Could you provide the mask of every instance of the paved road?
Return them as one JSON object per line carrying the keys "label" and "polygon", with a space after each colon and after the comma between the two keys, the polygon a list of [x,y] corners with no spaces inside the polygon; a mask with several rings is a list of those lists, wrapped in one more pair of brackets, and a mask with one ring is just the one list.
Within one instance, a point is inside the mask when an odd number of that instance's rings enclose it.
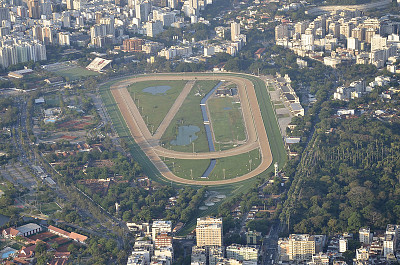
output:
{"label": "paved road", "polygon": [[[152,137],[137,108],[127,90],[127,86],[135,82],[154,80],[154,76],[145,76],[122,81],[112,86],[111,91],[125,121],[134,139],[155,166],[166,179],[180,183],[196,185],[213,185],[230,184],[249,179],[265,171],[272,164],[272,156],[264,124],[259,107],[253,83],[249,80],[243,78],[231,76],[199,75],[194,74],[192,75],[179,76],[167,75],[160,75],[162,80],[222,80],[231,81],[237,84],[242,104],[242,110],[244,114],[248,138],[247,144],[249,147],[252,142],[257,142],[261,152],[261,163],[256,169],[242,176],[233,179],[213,181],[200,181],[184,179],[174,175],[160,158],[155,151],[156,141]],[[229,156],[237,155],[254,149],[234,151],[232,150],[225,150],[230,152]],[[191,159],[193,153],[187,153],[187,159]],[[213,158],[214,154],[209,154],[206,158]],[[165,149],[165,154],[170,150]]]}

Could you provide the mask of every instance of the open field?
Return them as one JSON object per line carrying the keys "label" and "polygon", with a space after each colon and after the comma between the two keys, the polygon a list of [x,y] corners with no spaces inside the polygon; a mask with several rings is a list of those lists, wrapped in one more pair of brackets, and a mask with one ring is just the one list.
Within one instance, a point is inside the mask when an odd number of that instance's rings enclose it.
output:
{"label": "open field", "polygon": [[54,73],[58,75],[69,79],[70,80],[76,80],[82,78],[82,77],[95,76],[99,75],[99,73],[88,70],[85,68],[77,66],[67,69],[63,69],[55,71]]}
{"label": "open field", "polygon": [[218,151],[218,143],[220,143],[222,150],[232,148],[232,144],[238,144],[239,141],[244,141],[246,138],[244,123],[242,114],[240,108],[241,108],[240,103],[236,103],[234,98],[227,97],[221,98],[217,97],[213,97],[208,100],[208,108],[211,115],[211,121],[217,149]]}
{"label": "open field", "polygon": [[[204,95],[212,89],[219,82],[215,81],[206,81],[202,80],[200,81],[196,81],[194,86],[189,94],[178,111],[163,135],[160,140],[164,148],[184,152],[192,152],[193,148],[192,144],[182,146],[176,145],[172,145],[171,141],[176,139],[178,132],[179,126],[187,126],[192,125],[196,126],[201,130],[195,135],[199,137],[193,141],[195,149],[195,152],[205,152],[209,151],[204,127],[202,115],[200,109],[200,102]],[[201,96],[196,95],[199,92]]]}
{"label": "open field", "polygon": [[[128,87],[128,90],[141,112],[143,119],[146,120],[149,130],[154,131],[157,129],[164,117],[168,112],[179,95],[187,82],[182,80],[168,81],[155,80],[153,81],[148,81],[138,82],[133,84]],[[157,86],[170,86],[171,88],[164,93],[152,94],[147,92],[143,92],[142,90],[149,87],[155,87]]]}

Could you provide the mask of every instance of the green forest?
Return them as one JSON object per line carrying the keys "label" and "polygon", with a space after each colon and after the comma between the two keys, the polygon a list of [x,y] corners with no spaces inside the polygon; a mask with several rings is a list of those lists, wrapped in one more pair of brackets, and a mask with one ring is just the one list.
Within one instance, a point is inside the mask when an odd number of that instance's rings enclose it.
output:
{"label": "green forest", "polygon": [[[355,232],[361,227],[368,226],[374,229],[384,229],[388,223],[396,223],[400,216],[400,177],[398,173],[400,169],[400,121],[396,111],[399,107],[399,96],[395,93],[390,100],[383,100],[380,93],[389,87],[376,89],[371,93],[359,99],[348,102],[341,102],[329,100],[319,104],[319,110],[313,118],[305,117],[293,121],[298,124],[295,133],[304,133],[309,136],[311,129],[311,121],[315,121],[315,130],[296,168],[296,163],[292,160],[288,172],[292,180],[292,185],[288,193],[284,209],[280,219],[287,224],[291,232],[300,233],[320,233],[329,234],[348,231]],[[336,112],[340,108],[350,108],[356,110],[356,115],[348,118],[335,116]],[[374,113],[378,110],[382,111],[388,115],[380,117]],[[354,73],[362,69],[351,69]],[[347,76],[349,81],[353,76]],[[320,88],[316,93],[322,93]]]}

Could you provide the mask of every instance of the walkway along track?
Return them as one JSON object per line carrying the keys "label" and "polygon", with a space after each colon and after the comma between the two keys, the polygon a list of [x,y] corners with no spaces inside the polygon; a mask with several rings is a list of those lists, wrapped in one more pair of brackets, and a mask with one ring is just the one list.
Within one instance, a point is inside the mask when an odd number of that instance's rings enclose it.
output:
{"label": "walkway along track", "polygon": [[[166,179],[183,184],[200,185],[213,185],[230,184],[249,179],[265,171],[272,164],[272,155],[266,131],[259,107],[253,83],[248,79],[232,76],[194,75],[175,76],[171,75],[159,75],[161,80],[220,80],[231,81],[238,85],[238,90],[240,95],[245,125],[247,132],[248,138],[246,143],[238,147],[228,150],[215,152],[193,153],[187,153],[168,150],[158,145],[159,140],[152,136],[147,127],[127,89],[130,84],[142,81],[151,81],[155,79],[154,76],[147,76],[137,77],[122,81],[115,84],[111,87],[111,92],[116,102],[130,132],[136,142],[154,165]],[[226,180],[208,181],[201,181],[185,179],[179,177],[173,174],[161,159],[160,156],[182,159],[209,159],[225,157],[237,155],[251,151],[259,147],[261,154],[261,162],[259,166],[252,171],[242,176]],[[164,120],[171,122],[179,108],[168,112],[169,117],[165,116]],[[187,95],[180,97],[182,102],[175,102],[174,106],[181,106]],[[163,126],[168,126],[166,121]]]}

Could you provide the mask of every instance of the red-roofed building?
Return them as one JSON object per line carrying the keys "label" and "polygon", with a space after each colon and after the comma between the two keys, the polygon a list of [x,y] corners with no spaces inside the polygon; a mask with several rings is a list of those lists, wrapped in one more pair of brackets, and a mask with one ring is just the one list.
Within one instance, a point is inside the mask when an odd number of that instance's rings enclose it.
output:
{"label": "red-roofed building", "polygon": [[19,233],[19,231],[14,228],[7,228],[2,231],[2,236],[5,238],[15,238]]}
{"label": "red-roofed building", "polygon": [[69,235],[70,233],[59,228],[55,227],[51,225],[48,227],[48,231],[55,234],[60,236],[63,237],[69,238]]}
{"label": "red-roofed building", "polygon": [[259,60],[264,53],[265,53],[266,49],[267,48],[259,48],[254,54]]}
{"label": "red-roofed building", "polygon": [[83,243],[84,245],[84,241],[87,240],[88,236],[87,238],[86,236],[73,232],[70,233],[70,238],[80,243]]}
{"label": "red-roofed building", "polygon": [[54,226],[50,225],[48,228],[49,232],[53,233],[62,237],[74,240],[75,241],[80,243],[85,244],[84,241],[87,240],[88,237],[77,233],[73,232],[70,233]]}
{"label": "red-roofed building", "polygon": [[36,245],[30,245],[32,246],[24,247],[20,250],[20,252],[21,256],[25,258],[33,257],[35,252]]}

